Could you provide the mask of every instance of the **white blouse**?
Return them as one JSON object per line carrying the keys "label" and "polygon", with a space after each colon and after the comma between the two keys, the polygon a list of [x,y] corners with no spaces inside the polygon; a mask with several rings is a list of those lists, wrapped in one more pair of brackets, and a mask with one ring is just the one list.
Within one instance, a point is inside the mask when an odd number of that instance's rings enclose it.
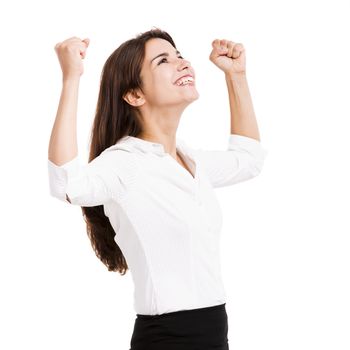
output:
{"label": "white blouse", "polygon": [[226,296],[220,270],[220,239],[222,223],[222,215],[220,206],[213,188],[227,186],[251,179],[260,173],[268,150],[262,147],[258,140],[237,134],[229,134],[227,150],[208,150],[191,148],[182,139],[176,138],[177,151],[195,177],[165,151],[163,145],[131,136],[125,136],[86,165],[81,165],[77,157],[59,167],[48,159],[49,190],[51,195],[67,203],[66,193],[72,204],[86,207],[102,205],[116,234],[114,238],[126,259],[134,284],[134,308],[137,314],[155,315],[170,312],[218,305],[226,302]]}

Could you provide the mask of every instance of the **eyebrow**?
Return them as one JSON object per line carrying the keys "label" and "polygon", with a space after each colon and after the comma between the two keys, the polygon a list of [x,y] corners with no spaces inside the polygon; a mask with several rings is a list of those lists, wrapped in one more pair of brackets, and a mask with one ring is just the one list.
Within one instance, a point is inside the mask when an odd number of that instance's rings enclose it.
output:
{"label": "eyebrow", "polygon": [[[153,61],[157,58],[163,56],[169,56],[169,53],[167,52],[163,52],[165,53],[162,53],[153,58],[150,62],[151,65]],[[176,54],[181,54],[180,51],[176,50]]]}

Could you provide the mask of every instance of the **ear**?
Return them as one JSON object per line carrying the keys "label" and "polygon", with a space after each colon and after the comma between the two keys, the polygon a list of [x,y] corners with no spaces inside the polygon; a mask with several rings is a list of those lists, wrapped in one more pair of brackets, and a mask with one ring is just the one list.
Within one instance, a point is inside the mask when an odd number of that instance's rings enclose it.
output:
{"label": "ear", "polygon": [[135,107],[138,107],[144,104],[145,102],[145,100],[142,94],[137,90],[137,91],[133,89],[129,91],[128,91],[123,97],[124,100],[131,105]]}

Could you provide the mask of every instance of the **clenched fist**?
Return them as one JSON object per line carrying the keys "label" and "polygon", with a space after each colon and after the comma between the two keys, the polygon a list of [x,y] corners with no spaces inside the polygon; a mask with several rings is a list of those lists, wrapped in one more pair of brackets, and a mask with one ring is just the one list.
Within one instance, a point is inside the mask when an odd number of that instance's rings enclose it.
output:
{"label": "clenched fist", "polygon": [[245,73],[246,67],[246,63],[245,50],[242,44],[233,42],[233,41],[215,39],[212,43],[213,48],[209,56],[210,61],[211,61],[226,74],[232,74]]}
{"label": "clenched fist", "polygon": [[56,44],[54,48],[57,54],[59,60],[63,75],[63,79],[69,78],[73,78],[80,77],[83,73],[83,64],[82,59],[85,59],[86,51],[90,41],[88,38],[82,40],[77,37],[72,37]]}

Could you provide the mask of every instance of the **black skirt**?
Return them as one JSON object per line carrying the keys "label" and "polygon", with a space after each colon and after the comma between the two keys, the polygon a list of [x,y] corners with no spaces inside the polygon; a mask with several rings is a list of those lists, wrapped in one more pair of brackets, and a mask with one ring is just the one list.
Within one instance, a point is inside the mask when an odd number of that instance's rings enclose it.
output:
{"label": "black skirt", "polygon": [[144,315],[136,314],[135,322],[129,350],[229,350],[228,339],[228,319],[224,303],[219,305],[189,310],[184,310],[156,315]]}

